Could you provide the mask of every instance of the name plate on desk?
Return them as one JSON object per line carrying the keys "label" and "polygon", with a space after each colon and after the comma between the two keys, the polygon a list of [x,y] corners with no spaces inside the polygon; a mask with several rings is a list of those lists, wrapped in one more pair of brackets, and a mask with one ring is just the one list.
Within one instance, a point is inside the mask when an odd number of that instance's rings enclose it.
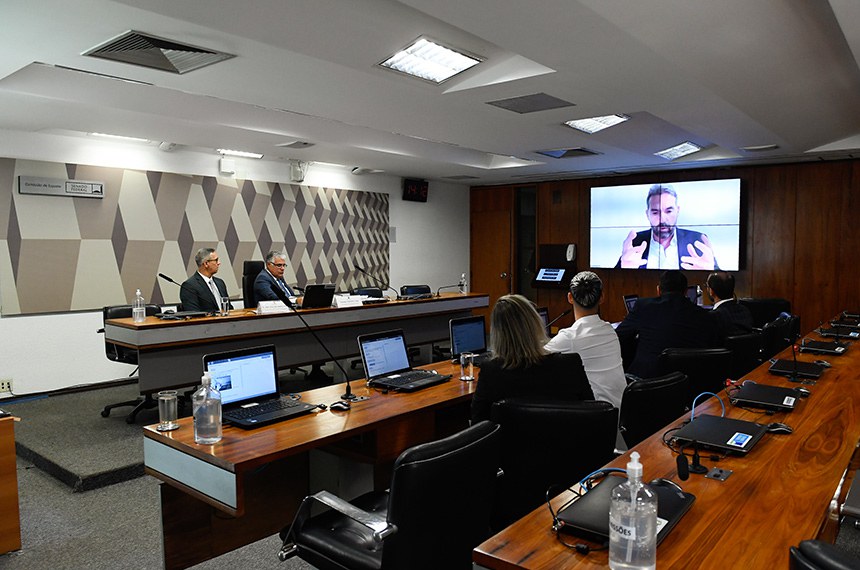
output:
{"label": "name plate on desk", "polygon": [[277,300],[264,300],[259,302],[256,312],[261,315],[271,314],[288,313],[293,311],[281,301]]}
{"label": "name plate on desk", "polygon": [[357,295],[337,295],[333,298],[334,304],[333,302],[334,307],[338,308],[353,307],[361,307],[363,304],[363,296]]}

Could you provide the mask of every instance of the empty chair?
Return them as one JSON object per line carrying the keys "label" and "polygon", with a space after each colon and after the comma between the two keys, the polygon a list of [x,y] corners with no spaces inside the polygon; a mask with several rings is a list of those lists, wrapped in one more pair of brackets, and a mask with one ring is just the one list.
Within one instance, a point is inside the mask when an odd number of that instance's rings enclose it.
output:
{"label": "empty chair", "polygon": [[429,285],[405,285],[400,288],[400,294],[403,296],[407,296],[422,295],[431,294],[431,289]]}
{"label": "empty chair", "polygon": [[[498,488],[498,497],[494,504],[493,528],[498,531],[543,504],[549,487],[557,484],[553,496],[613,459],[618,425],[618,410],[608,402],[591,400],[587,401],[564,401],[537,399],[510,398],[492,404],[491,419],[502,426],[502,456],[501,465],[503,472]],[[560,441],[568,441],[570,445],[560,445]]]}
{"label": "empty chair", "polygon": [[732,354],[730,350],[723,348],[667,348],[661,353],[659,361],[663,375],[673,372],[682,372],[689,378],[689,393],[688,405],[692,406],[693,399],[703,392],[710,392],[717,393],[725,388],[725,379],[730,377],[732,362]]}
{"label": "empty chair", "polygon": [[762,360],[768,360],[791,344],[796,340],[799,329],[799,318],[788,314],[779,316],[772,321],[767,323],[761,330],[762,346]]}
{"label": "empty chair", "polygon": [[860,568],[860,558],[832,544],[819,540],[804,540],[796,547],[790,547],[789,558],[789,570],[851,570]]}
{"label": "empty chair", "polygon": [[378,287],[360,287],[352,290],[352,295],[364,295],[369,297],[378,298],[382,298],[383,294],[382,290]]}
{"label": "empty chair", "polygon": [[724,347],[732,352],[732,362],[730,376],[733,379],[738,380],[760,365],[762,361],[761,357],[762,337],[761,333],[757,332],[725,337],[724,341]]}
{"label": "empty chair", "polygon": [[[489,516],[498,470],[500,427],[486,420],[444,439],[409,448],[395,462],[389,491],[368,493],[348,503],[325,491],[304,498],[291,526],[280,533],[285,543],[279,555],[284,560],[296,555],[321,570],[370,569],[472,569],[471,551],[490,535]],[[311,504],[320,502],[332,509],[308,519]]]}
{"label": "empty chair", "polygon": [[780,298],[742,298],[737,301],[748,308],[752,314],[754,327],[761,328],[766,324],[774,320],[783,312],[787,313],[791,313],[791,304],[788,300]]}
{"label": "empty chair", "polygon": [[[130,424],[134,423],[137,415],[141,410],[153,408],[158,404],[152,398],[150,393],[135,399],[107,405],[101,412],[102,417],[108,417],[112,409],[119,407],[133,406],[132,410],[126,418],[126,422]],[[106,357],[112,361],[136,365],[138,364],[138,351],[106,340],[105,345]],[[132,305],[120,305],[103,307],[103,322],[109,319],[126,318],[132,318]],[[160,306],[149,304],[145,306],[145,315],[150,316],[160,313]],[[129,375],[130,377],[136,375],[137,367]],[[104,333],[104,328],[100,328],[97,333]]]}
{"label": "empty chair", "polygon": [[254,282],[259,273],[265,268],[265,261],[249,260],[243,261],[242,289],[244,308],[249,309],[257,308],[257,301],[254,294]]}
{"label": "empty chair", "polygon": [[674,372],[665,376],[651,379],[638,379],[627,385],[623,393],[620,414],[620,429],[627,447],[631,448],[683,415],[691,402],[689,398],[690,389],[687,376],[680,372]]}

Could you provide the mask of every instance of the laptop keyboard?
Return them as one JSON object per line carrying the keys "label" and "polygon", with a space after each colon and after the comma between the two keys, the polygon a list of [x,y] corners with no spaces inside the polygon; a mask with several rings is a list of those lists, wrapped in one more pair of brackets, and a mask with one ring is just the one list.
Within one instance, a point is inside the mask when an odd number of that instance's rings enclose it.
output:
{"label": "laptop keyboard", "polygon": [[402,386],[418,380],[420,380],[436,375],[432,372],[423,370],[414,370],[401,374],[395,378],[387,378],[383,379],[386,384],[392,386]]}
{"label": "laptop keyboard", "polygon": [[244,408],[238,408],[224,414],[227,416],[237,419],[246,419],[264,414],[286,409],[293,408],[301,405],[301,401],[284,398],[270,400],[255,406]]}

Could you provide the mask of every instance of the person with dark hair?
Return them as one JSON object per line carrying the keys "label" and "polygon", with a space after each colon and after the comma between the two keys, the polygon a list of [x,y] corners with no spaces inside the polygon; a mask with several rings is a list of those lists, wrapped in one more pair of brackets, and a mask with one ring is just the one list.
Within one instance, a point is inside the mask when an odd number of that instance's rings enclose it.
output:
{"label": "person with dark hair", "polygon": [[574,322],[571,326],[560,330],[556,336],[547,343],[545,347],[548,351],[568,354],[575,353],[581,357],[588,379],[596,399],[610,402],[616,407],[620,407],[622,395],[626,385],[619,340],[611,324],[601,319],[599,315],[599,305],[604,301],[603,284],[599,276],[589,270],[575,274],[570,283],[570,289],[567,295],[568,302],[573,306]]}
{"label": "person with dark hair", "polygon": [[[214,248],[201,248],[196,252],[195,259],[198,269],[193,275],[183,282],[180,288],[180,299],[183,311],[201,311],[212,313],[219,311],[222,297],[229,297],[224,281],[219,278],[215,277],[221,262]],[[232,305],[228,303],[228,307],[232,310]]]}
{"label": "person with dark hair", "polygon": [[635,356],[626,371],[642,378],[651,378],[659,376],[664,372],[659,369],[659,356],[665,348],[704,348],[719,347],[720,340],[714,319],[710,318],[707,311],[690,302],[685,295],[687,280],[682,272],[675,270],[662,272],[657,288],[658,298],[640,298],[635,306],[617,328],[616,332],[622,344],[629,342],[636,342]]}
{"label": "person with dark hair", "polygon": [[547,339],[543,323],[533,304],[522,295],[506,295],[498,299],[491,313],[490,348],[493,357],[482,365],[476,389],[471,404],[471,418],[473,423],[490,418],[490,410],[493,403],[507,397],[543,397],[564,400],[592,400],[594,396],[579,355],[550,353],[544,347]]}
{"label": "person with dark hair", "polygon": [[752,332],[754,326],[752,315],[748,308],[738,302],[734,296],[735,280],[734,276],[725,272],[714,272],[707,277],[706,288],[709,295],[714,302],[713,309],[710,314],[715,321],[720,334],[723,338]]}
{"label": "person with dark hair", "polygon": [[630,231],[622,245],[622,253],[615,268],[713,270],[719,268],[714,256],[712,245],[707,235],[696,231],[677,228],[677,221],[680,210],[677,193],[671,185],[657,184],[651,186],[646,198],[646,215],[652,228],[640,232]]}

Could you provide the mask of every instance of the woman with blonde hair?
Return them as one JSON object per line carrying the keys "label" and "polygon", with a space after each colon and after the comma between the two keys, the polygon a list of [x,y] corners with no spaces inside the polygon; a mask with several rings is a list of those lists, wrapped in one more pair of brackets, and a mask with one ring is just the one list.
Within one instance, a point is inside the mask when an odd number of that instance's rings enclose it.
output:
{"label": "woman with blonde hair", "polygon": [[556,398],[560,400],[590,400],[594,397],[579,355],[571,354],[549,353],[543,348],[548,339],[541,319],[531,301],[520,295],[505,295],[496,302],[491,315],[490,348],[492,356],[481,368],[478,382],[471,406],[471,416],[473,422],[489,419],[491,404],[507,397],[523,397]]}

